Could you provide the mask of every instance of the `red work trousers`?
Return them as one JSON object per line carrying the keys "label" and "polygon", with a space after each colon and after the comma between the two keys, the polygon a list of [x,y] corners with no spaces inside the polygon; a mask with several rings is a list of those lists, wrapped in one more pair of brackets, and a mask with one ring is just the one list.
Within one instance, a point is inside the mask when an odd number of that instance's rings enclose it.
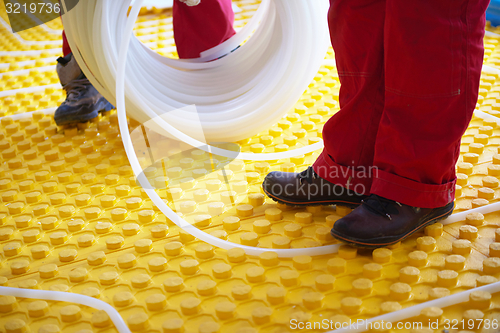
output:
{"label": "red work trousers", "polygon": [[331,5],[328,16],[332,43],[335,53],[341,87],[339,100],[341,109],[324,125],[323,134],[325,149],[312,167],[321,178],[363,194],[371,193],[415,207],[434,208],[443,206],[453,201],[456,181],[455,165],[459,156],[461,138],[469,123],[477,101],[484,50],[485,12],[489,0],[418,0],[412,1],[390,0],[330,0]]}
{"label": "red work trousers", "polygon": [[[234,21],[234,14],[232,7],[231,0],[202,0],[199,5],[190,7],[180,1],[175,0],[173,8],[173,20],[174,36],[178,54],[180,59],[196,58],[200,57],[200,53],[218,45],[233,36],[236,33],[233,27]],[[63,52],[65,56],[71,52],[68,42],[63,32]]]}

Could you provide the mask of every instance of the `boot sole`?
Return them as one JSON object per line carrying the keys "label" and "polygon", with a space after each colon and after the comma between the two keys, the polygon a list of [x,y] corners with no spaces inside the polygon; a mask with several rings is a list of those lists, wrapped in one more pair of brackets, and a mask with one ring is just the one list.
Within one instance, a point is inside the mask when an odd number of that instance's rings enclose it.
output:
{"label": "boot sole", "polygon": [[341,234],[337,234],[333,228],[331,230],[331,235],[335,238],[344,242],[350,245],[353,245],[357,247],[367,248],[371,249],[375,248],[388,246],[396,244],[417,232],[428,226],[438,222],[445,219],[451,215],[454,209],[454,203],[447,211],[441,214],[430,219],[424,223],[418,226],[414,229],[402,235],[385,237],[373,238],[373,242],[367,242],[367,240],[361,239],[352,238]]}
{"label": "boot sole", "polygon": [[62,118],[54,119],[56,123],[58,126],[74,124],[90,121],[98,116],[100,112],[104,112],[112,110],[114,108],[108,101],[107,104],[96,110],[90,113],[76,117],[70,117],[72,116]]}
{"label": "boot sole", "polygon": [[274,201],[285,205],[292,206],[321,206],[338,205],[345,206],[350,208],[354,208],[358,207],[361,203],[358,203],[341,200],[329,200],[307,201],[308,202],[299,201],[301,202],[293,201],[276,196],[275,196],[267,191],[263,188],[264,193],[270,198]]}

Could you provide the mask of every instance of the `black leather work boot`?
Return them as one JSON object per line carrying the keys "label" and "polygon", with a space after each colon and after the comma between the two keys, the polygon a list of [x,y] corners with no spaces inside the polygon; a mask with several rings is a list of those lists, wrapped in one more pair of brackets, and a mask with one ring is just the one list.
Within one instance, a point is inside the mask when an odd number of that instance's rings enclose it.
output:
{"label": "black leather work boot", "polygon": [[402,204],[392,200],[386,199],[372,193],[370,196],[362,200],[362,204],[346,216],[336,221],[331,231],[331,235],[340,240],[356,246],[372,248],[392,245],[402,240],[425,227],[435,223],[446,218],[452,214],[454,207],[454,201],[445,206],[437,208],[418,208]]}
{"label": "black leather work boot", "polygon": [[279,172],[277,171],[270,172],[265,178],[262,186],[265,193],[272,199],[280,203],[299,206],[318,205],[336,205],[336,204],[353,208],[361,204],[361,200],[366,197],[344,187],[329,182],[319,177],[314,171],[312,167],[307,167],[309,168],[300,173]]}

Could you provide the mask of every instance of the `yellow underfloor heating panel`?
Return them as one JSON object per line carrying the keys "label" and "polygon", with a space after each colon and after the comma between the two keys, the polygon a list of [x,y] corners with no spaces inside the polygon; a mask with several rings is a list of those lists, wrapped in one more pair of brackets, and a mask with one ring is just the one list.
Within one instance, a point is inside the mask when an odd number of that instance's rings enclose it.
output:
{"label": "yellow underfloor heating panel", "polygon": [[[5,13],[0,14],[0,285],[9,287],[82,294],[109,304],[133,332],[197,333],[230,333],[317,331],[330,330],[316,325],[326,319],[332,329],[350,321],[365,320],[423,303],[421,314],[400,322],[403,328],[371,327],[371,332],[499,332],[500,294],[474,290],[467,300],[442,308],[425,306],[426,302],[496,282],[500,277],[500,212],[467,215],[466,221],[448,225],[436,224],[392,247],[373,250],[362,250],[342,245],[337,254],[317,257],[301,256],[281,260],[273,251],[254,258],[237,249],[226,251],[201,242],[181,230],[158,211],[135,180],[120,139],[115,110],[102,114],[96,119],[72,128],[57,128],[50,113],[65,99],[55,72],[55,59],[61,52],[61,23],[59,19],[15,35],[10,32]],[[204,153],[194,151],[173,161],[148,168],[146,174],[164,200],[190,223],[210,234],[235,243],[276,249],[309,247],[336,244],[328,232],[337,219],[350,213],[346,207],[311,207],[302,209],[276,204],[263,195],[260,185],[265,175],[272,170],[301,171],[314,161],[319,152],[283,160],[247,163],[232,161],[221,171],[209,173],[215,161]],[[486,54],[478,110],[464,136],[459,162],[456,213],[497,202],[500,197],[500,127],[497,122],[500,115],[500,51],[498,30],[488,27],[489,32],[485,38]],[[239,143],[241,150],[247,152],[279,152],[319,142],[323,125],[338,109],[339,82],[330,48],[325,63],[293,110],[266,131]],[[37,332],[118,332],[108,312],[76,303],[0,295],[0,333]],[[164,56],[176,57],[169,11],[153,10],[142,15],[136,25],[136,36]],[[236,14],[236,27],[240,29],[258,8],[258,1],[233,1],[242,10]],[[232,188],[225,188],[228,177]],[[130,121],[131,130],[138,125]]]}

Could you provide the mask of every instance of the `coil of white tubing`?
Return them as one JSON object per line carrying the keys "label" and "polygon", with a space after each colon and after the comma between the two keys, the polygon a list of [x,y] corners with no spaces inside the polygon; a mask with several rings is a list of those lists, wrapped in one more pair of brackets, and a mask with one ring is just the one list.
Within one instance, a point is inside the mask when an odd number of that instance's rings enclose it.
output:
{"label": "coil of white tubing", "polygon": [[[144,174],[138,159],[134,152],[128,127],[125,108],[126,103],[125,94],[125,81],[128,50],[133,30],[134,23],[138,15],[142,1],[138,0],[132,7],[129,16],[125,21],[124,33],[118,54],[119,58],[116,65],[117,68],[116,98],[119,126],[126,153],[137,180],[149,197],[165,216],[185,231],[202,241],[223,249],[240,248],[250,255],[259,255],[264,252],[271,251],[275,252],[281,257],[293,257],[299,255],[320,255],[333,253],[338,250],[339,245],[333,245],[302,249],[274,249],[251,247],[225,241],[210,235],[196,228],[176,214],[159,196],[152,188]],[[105,7],[96,11],[96,15],[103,13],[108,9]],[[123,9],[128,9],[128,3]],[[81,36],[85,39],[85,33]],[[101,3],[106,4],[108,0]],[[278,5],[283,3],[277,1]]]}
{"label": "coil of white tubing", "polygon": [[[319,255],[333,253],[338,250],[338,245],[334,245],[303,249],[292,249],[280,250],[250,247],[221,240],[206,233],[194,227],[169,208],[152,188],[143,173],[137,157],[134,152],[128,129],[125,111],[125,78],[126,60],[131,58],[127,56],[134,23],[140,9],[141,1],[137,1],[130,12],[129,18],[124,20],[121,48],[114,55],[119,55],[119,59],[115,59],[114,67],[118,84],[114,84],[117,90],[116,97],[120,130],[125,149],[135,175],[138,177],[138,181],[143,187],[153,202],[170,220],[195,237],[212,245],[226,249],[238,247],[244,249],[248,255],[258,255],[267,251],[276,251],[280,257],[291,257],[302,254]],[[65,26],[74,24],[78,26],[78,20],[85,17],[88,11],[91,18],[94,14],[98,18],[105,17],[107,11],[115,12],[117,8],[112,8],[110,1],[95,2],[95,0],[88,0],[89,6],[79,10],[81,14],[74,17],[67,16],[63,18]],[[70,44],[73,50],[83,51],[71,40],[78,37],[78,42],[91,39],[88,34],[83,33],[70,38]],[[188,142],[192,138],[165,122],[169,130],[179,138]],[[84,63],[89,67],[82,66],[90,77],[88,68],[93,66],[88,64],[96,59],[90,56],[89,61]],[[124,18],[129,4],[125,4],[120,10]],[[281,10],[287,6],[283,1],[277,1],[275,5],[282,6]],[[302,4],[306,2],[294,0],[289,3]],[[78,52],[74,55],[80,58],[80,63],[83,59]],[[224,150],[220,149],[220,155],[224,155]],[[202,143],[195,141],[194,146]],[[271,154],[259,154],[263,157]],[[97,65],[96,68],[97,72],[101,70]],[[213,62],[222,61],[228,57]],[[129,90],[136,87],[129,86]],[[214,148],[214,153],[219,153]],[[106,65],[101,62],[102,67]],[[96,80],[95,84],[101,82]],[[85,28],[84,24],[81,28]]]}
{"label": "coil of white tubing", "polygon": [[[173,60],[162,57],[146,47],[135,37],[131,40],[125,84],[128,115],[142,123],[161,115],[174,128],[190,136],[191,124],[188,117],[170,116],[167,111],[182,108],[187,105],[196,105],[206,138],[209,142],[235,142],[252,136],[266,129],[293,107],[316,74],[324,59],[329,44],[327,22],[328,0],[263,0],[256,14],[241,31],[224,43],[203,53],[201,58],[189,61]],[[63,21],[70,44],[78,61],[88,78],[111,103],[116,104],[115,87],[118,50],[123,36],[129,2],[103,1],[92,0],[79,2],[76,8],[63,16]],[[246,43],[234,52],[229,52],[248,39]],[[225,54],[223,58],[211,61]]]}

